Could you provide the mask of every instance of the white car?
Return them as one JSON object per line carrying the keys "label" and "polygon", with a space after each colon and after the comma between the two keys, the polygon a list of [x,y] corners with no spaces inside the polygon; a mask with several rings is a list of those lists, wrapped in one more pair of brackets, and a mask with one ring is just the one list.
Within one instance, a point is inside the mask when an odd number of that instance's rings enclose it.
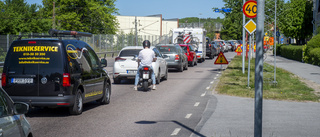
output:
{"label": "white car", "polygon": [[[121,80],[128,79],[134,79],[138,69],[138,65],[137,60],[136,62],[139,52],[144,48],[141,46],[127,46],[121,50],[115,60],[113,68],[113,75],[114,83],[116,84],[120,84]],[[161,79],[166,80],[168,76],[168,72],[167,63],[160,52],[159,52],[157,48],[153,47],[149,47],[155,52],[156,59],[157,58],[156,62],[153,62],[152,64],[156,79],[156,83],[159,84]]]}

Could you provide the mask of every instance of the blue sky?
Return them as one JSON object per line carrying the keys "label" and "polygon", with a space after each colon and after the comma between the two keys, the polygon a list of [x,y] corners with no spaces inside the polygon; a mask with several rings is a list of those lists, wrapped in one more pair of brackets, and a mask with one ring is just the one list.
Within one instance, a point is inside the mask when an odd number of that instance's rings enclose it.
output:
{"label": "blue sky", "polygon": [[[211,18],[218,18],[216,17],[224,18],[224,15],[220,13],[216,13],[211,9],[214,7],[221,8],[225,5],[224,4],[223,0],[117,0],[115,4],[117,9],[118,7],[120,15],[129,16],[145,16],[149,15],[162,14],[163,19],[180,18],[190,17]],[[28,2],[27,3],[31,4],[35,3],[42,4],[42,0],[25,0]],[[284,0],[287,1],[289,0]]]}
{"label": "blue sky", "polygon": [[[120,15],[129,16],[145,16],[149,15],[162,14],[162,15],[164,19],[179,18],[191,17],[210,18],[224,17],[224,15],[220,13],[214,13],[212,9],[213,7],[217,7],[220,8],[224,6],[224,2],[221,2],[224,0],[117,0],[115,4],[117,9],[118,7]],[[26,0],[27,3],[31,4],[35,3],[42,4],[42,0]]]}

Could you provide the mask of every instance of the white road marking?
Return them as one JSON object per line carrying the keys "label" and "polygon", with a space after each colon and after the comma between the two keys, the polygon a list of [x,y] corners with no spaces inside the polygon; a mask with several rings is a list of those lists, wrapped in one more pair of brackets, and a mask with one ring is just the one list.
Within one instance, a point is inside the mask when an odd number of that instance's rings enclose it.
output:
{"label": "white road marking", "polygon": [[199,106],[200,102],[196,102],[194,105],[195,107]]}
{"label": "white road marking", "polygon": [[188,119],[192,116],[191,112],[190,114],[187,114],[185,118]]}
{"label": "white road marking", "polygon": [[214,77],[215,81],[217,78],[218,77]]}
{"label": "white road marking", "polygon": [[205,88],[208,90],[211,88],[209,87]]}
{"label": "white road marking", "polygon": [[205,96],[206,92],[202,94],[201,93],[201,97]]}
{"label": "white road marking", "polygon": [[210,84],[213,84],[214,82],[215,81],[211,81]]}
{"label": "white road marking", "polygon": [[217,72],[220,74],[222,72]]}
{"label": "white road marking", "polygon": [[215,75],[218,76],[219,76],[219,74]]}
{"label": "white road marking", "polygon": [[182,128],[177,128],[172,132],[171,136],[177,135],[181,129]]}

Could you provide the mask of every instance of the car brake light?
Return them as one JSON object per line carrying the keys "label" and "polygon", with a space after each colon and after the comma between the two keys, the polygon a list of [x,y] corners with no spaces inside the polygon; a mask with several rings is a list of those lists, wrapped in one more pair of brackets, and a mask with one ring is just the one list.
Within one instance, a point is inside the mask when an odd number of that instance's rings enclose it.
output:
{"label": "car brake light", "polygon": [[148,67],[144,67],[144,70],[148,71],[150,69]]}
{"label": "car brake light", "polygon": [[6,86],[6,73],[2,73],[2,77],[1,81],[2,83],[2,87]]}
{"label": "car brake light", "polygon": [[209,47],[211,47],[211,44],[209,44]]}
{"label": "car brake light", "polygon": [[175,55],[175,60],[179,60],[180,59],[179,55]]}
{"label": "car brake light", "polygon": [[122,61],[127,60],[125,58],[117,57],[116,56],[115,61]]}
{"label": "car brake light", "polygon": [[57,105],[66,106],[70,105],[70,103],[57,103]]}
{"label": "car brake light", "polygon": [[28,41],[28,44],[36,44],[36,41]]}
{"label": "car brake light", "polygon": [[71,85],[70,82],[71,81],[70,78],[70,74],[68,73],[63,73],[63,87],[69,87]]}
{"label": "car brake light", "polygon": [[202,56],[198,55],[197,58],[200,58]]}

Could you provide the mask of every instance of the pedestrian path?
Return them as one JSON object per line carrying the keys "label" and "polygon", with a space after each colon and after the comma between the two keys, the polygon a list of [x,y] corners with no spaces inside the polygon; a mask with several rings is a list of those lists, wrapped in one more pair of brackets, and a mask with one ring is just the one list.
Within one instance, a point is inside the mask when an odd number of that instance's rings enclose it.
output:
{"label": "pedestrian path", "polygon": [[[262,136],[281,136],[290,137],[313,136],[320,136],[320,103],[316,102],[301,102],[283,101],[269,100],[263,99],[263,123]],[[207,106],[210,107],[214,106],[214,108],[208,108],[205,110],[213,111],[206,122],[202,122],[196,127],[202,127],[199,131],[200,135],[210,137],[230,137],[234,136],[245,137],[254,137],[254,99],[215,94],[209,102]],[[288,59],[276,55],[276,67],[284,69],[298,76],[316,83],[320,84],[320,67]],[[271,52],[264,62],[269,64],[274,65],[274,57]],[[197,137],[193,133],[192,137]],[[205,115],[208,112],[204,112]]]}

